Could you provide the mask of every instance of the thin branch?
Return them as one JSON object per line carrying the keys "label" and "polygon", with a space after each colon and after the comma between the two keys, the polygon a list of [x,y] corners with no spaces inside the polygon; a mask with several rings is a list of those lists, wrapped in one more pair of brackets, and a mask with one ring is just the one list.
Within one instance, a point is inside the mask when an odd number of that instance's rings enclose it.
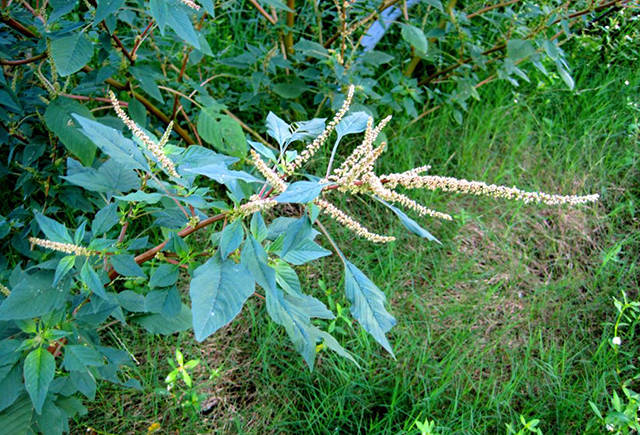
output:
{"label": "thin branch", "polygon": [[43,59],[47,57],[47,53],[46,52],[32,57],[19,60],[8,60],[0,59],[0,64],[3,65],[8,65],[12,66],[28,64]]}
{"label": "thin branch", "polygon": [[471,19],[477,16],[478,16],[495,9],[508,6],[512,4],[514,4],[520,1],[521,0],[510,0],[505,2],[486,7],[478,10],[468,15],[467,16],[468,19]]}
{"label": "thin branch", "polygon": [[273,17],[269,15],[259,3],[255,0],[249,0],[249,1],[259,12],[262,15],[273,25],[277,24]]}

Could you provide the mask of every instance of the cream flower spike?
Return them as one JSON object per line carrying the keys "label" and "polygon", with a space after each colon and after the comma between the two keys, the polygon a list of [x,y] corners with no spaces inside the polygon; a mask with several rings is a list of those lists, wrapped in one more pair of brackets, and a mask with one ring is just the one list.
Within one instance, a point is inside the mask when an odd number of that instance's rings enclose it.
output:
{"label": "cream flower spike", "polygon": [[600,195],[596,194],[582,196],[572,195],[564,195],[550,194],[542,192],[532,192],[524,191],[515,187],[510,187],[484,183],[479,181],[470,181],[451,177],[435,176],[417,176],[413,177],[400,177],[393,181],[403,186],[409,188],[425,188],[429,190],[437,190],[498,198],[522,201],[526,203],[542,203],[548,205],[569,204],[573,205],[582,204],[598,201]]}
{"label": "cream flower spike", "polygon": [[351,230],[357,235],[375,243],[388,243],[396,240],[394,236],[385,236],[373,233],[366,228],[361,224],[331,203],[322,199],[318,198],[315,203],[325,215],[326,214],[335,220],[343,226]]}
{"label": "cream flower spike", "polygon": [[48,240],[32,237],[28,239],[32,246],[36,245],[44,248],[61,252],[68,254],[83,256],[89,256],[93,255],[93,251],[81,246],[73,244],[67,243],[56,242]]}
{"label": "cream flower spike", "polygon": [[10,289],[5,286],[1,284],[0,285],[0,293],[2,293],[5,297],[9,297],[11,293]]}
{"label": "cream flower spike", "polygon": [[179,174],[176,172],[174,164],[166,155],[162,148],[169,138],[169,135],[173,124],[170,123],[161,140],[161,146],[155,142],[132,120],[128,116],[121,107],[119,102],[113,92],[109,90],[109,97],[113,107],[117,115],[132,133],[136,137],[142,142],[157,160],[162,167],[173,177],[180,178]]}
{"label": "cream flower spike", "polygon": [[280,193],[286,191],[287,185],[280,177],[277,173],[267,166],[267,165],[255,151],[251,149],[252,162],[258,170],[265,178],[270,185],[273,186],[275,193]]}
{"label": "cream flower spike", "polygon": [[257,195],[253,195],[250,197],[250,201],[244,204],[238,208],[241,216],[248,216],[256,212],[267,210],[272,208],[278,204],[276,200],[262,198]]}
{"label": "cream flower spike", "polygon": [[182,3],[192,9],[196,10],[196,11],[200,10],[200,6],[191,0],[180,0],[181,2]]}
{"label": "cream flower spike", "polygon": [[349,109],[353,98],[355,88],[352,84],[348,90],[347,95],[340,110],[336,114],[329,124],[325,128],[325,129],[320,135],[315,138],[313,142],[306,147],[286,168],[286,173],[291,174],[298,168],[312,157],[316,153],[326,140]]}

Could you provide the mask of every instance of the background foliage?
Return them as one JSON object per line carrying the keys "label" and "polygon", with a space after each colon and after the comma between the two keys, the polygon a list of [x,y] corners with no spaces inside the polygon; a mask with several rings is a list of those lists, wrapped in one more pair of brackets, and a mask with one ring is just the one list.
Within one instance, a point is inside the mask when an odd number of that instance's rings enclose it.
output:
{"label": "background foliage", "polygon": [[[610,302],[622,289],[635,299],[637,240],[638,78],[632,71],[639,51],[636,1],[519,2],[319,2],[201,2],[198,12],[176,0],[80,2],[2,1],[0,94],[2,149],[1,283],[12,292],[1,304],[0,417],[4,427],[61,434],[75,424],[117,433],[183,427],[187,420],[197,433],[215,425],[227,431],[259,431],[269,424],[273,431],[416,432],[416,420],[436,418],[438,430],[494,431],[521,424],[519,414],[540,418],[543,430],[564,427],[570,432],[599,432],[607,424],[622,432],[635,421],[634,370],[636,312],[629,307],[617,321]],[[205,222],[208,209],[226,210],[250,194],[251,168],[246,155],[252,146],[267,158],[277,143],[268,137],[270,111],[291,122],[328,116],[341,106],[348,83],[358,87],[354,108],[377,117],[395,114],[385,169],[392,172],[427,163],[458,176],[570,192],[597,191],[606,199],[598,211],[542,211],[529,207],[447,202],[440,193],[424,194],[426,202],[452,207],[460,223],[435,227],[446,248],[403,243],[374,250],[336,226],[329,228],[344,249],[358,254],[352,265],[370,273],[388,296],[400,323],[394,336],[396,360],[382,356],[351,319],[340,283],[339,259],[327,260],[319,267],[302,263],[327,255],[296,204],[281,217],[298,217],[306,248],[295,258],[274,246],[279,231],[275,219],[222,227],[222,219],[186,238],[178,237],[192,225],[179,209],[183,207]],[[280,290],[277,308],[250,298],[241,320],[201,345],[194,345],[188,331],[162,339],[155,335],[187,330],[199,315],[217,273],[227,277],[220,282],[250,296],[259,275],[268,258],[286,291],[284,276],[297,276],[287,300]],[[114,90],[134,121],[158,139],[174,120],[168,153],[181,166],[213,180],[181,187],[134,174],[148,163],[111,109],[106,90]],[[316,307],[301,324],[333,334],[353,355],[359,366],[323,353],[328,340],[297,340],[285,307]],[[110,254],[88,260],[29,247],[28,237],[43,235],[54,241],[79,244]],[[163,361],[176,353],[175,373],[185,373],[175,348],[204,362],[190,365],[197,388],[172,378],[168,393],[162,382],[171,369]],[[287,333],[310,367],[318,357],[319,370],[308,374],[299,360],[288,358]],[[195,338],[201,340],[226,323],[195,322]],[[375,205],[360,212],[377,228],[389,222]],[[325,167],[330,154],[324,150],[308,172]],[[375,27],[394,15],[396,23],[378,34]],[[602,320],[611,320],[624,345],[615,347],[612,328]],[[143,254],[167,239],[161,256]],[[154,404],[150,415],[134,403]],[[200,252],[220,252],[207,261]],[[175,406],[166,406],[166,394],[175,399]],[[282,329],[265,320],[265,310]],[[311,314],[328,319],[310,323]]]}

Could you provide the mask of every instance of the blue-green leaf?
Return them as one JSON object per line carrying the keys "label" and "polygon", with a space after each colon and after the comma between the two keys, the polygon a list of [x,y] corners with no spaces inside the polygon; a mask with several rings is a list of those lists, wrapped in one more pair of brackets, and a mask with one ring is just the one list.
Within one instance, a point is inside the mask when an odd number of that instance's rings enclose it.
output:
{"label": "blue-green leaf", "polygon": [[85,371],[89,367],[98,367],[104,365],[105,363],[101,354],[94,349],[88,346],[78,345],[66,345],[64,348],[64,355],[63,366],[70,371]]}
{"label": "blue-green leaf", "polygon": [[135,319],[134,321],[142,326],[151,333],[156,334],[168,335],[187,330],[192,324],[192,313],[190,308],[187,305],[183,304],[178,306],[178,313],[171,315],[164,313],[160,313],[143,316]]}
{"label": "blue-green leaf", "polygon": [[26,394],[25,394],[16,401],[10,407],[0,414],[0,426],[7,434],[16,435],[27,435],[33,433],[30,428],[33,415],[33,406]]}
{"label": "blue-green leaf", "polygon": [[70,75],[78,71],[91,60],[93,53],[93,47],[91,42],[84,33],[77,33],[71,35],[52,40],[51,43],[51,54],[58,73],[63,77]]}
{"label": "blue-green leaf", "polygon": [[48,392],[49,386],[54,377],[56,364],[53,355],[44,348],[39,347],[28,354],[24,362],[24,375],[25,387],[29,395],[37,413],[40,414]]}
{"label": "blue-green leaf", "polygon": [[96,147],[79,129],[72,118],[73,113],[79,114],[84,117],[89,119],[94,118],[88,108],[76,101],[67,98],[59,97],[49,103],[44,114],[44,119],[48,129],[54,133],[68,150],[74,155],[78,157],[83,164],[88,166],[93,163],[96,152]]}
{"label": "blue-green leaf", "polygon": [[136,262],[134,257],[129,254],[117,254],[109,257],[112,265],[116,271],[121,275],[126,276],[130,276],[145,277],[144,272]]}
{"label": "blue-green leaf", "polygon": [[403,225],[409,230],[419,236],[438,243],[438,245],[442,243],[429,232],[409,217],[402,211],[383,200],[376,198],[379,201],[392,210],[398,217]]}
{"label": "blue-green leaf", "polygon": [[279,286],[289,294],[300,295],[302,294],[302,288],[297,274],[293,268],[289,264],[280,259],[275,262],[274,267],[276,274],[276,281]]}
{"label": "blue-green leaf", "polygon": [[337,135],[336,146],[346,134],[354,134],[363,132],[366,128],[370,116],[365,112],[360,111],[351,114],[347,116],[340,121],[336,127],[336,131]]}
{"label": "blue-green leaf", "polygon": [[190,284],[190,295],[192,304],[193,326],[196,340],[201,341],[231,321],[240,311],[246,300],[253,294],[255,287],[254,279],[246,268],[242,265],[229,260],[223,260],[216,255],[194,271],[193,278]]}
{"label": "blue-green leaf", "polygon": [[59,262],[56,268],[53,281],[53,287],[57,286],[61,279],[65,277],[68,272],[73,268],[75,261],[75,255],[69,255],[62,258]]}
{"label": "blue-green leaf", "polygon": [[149,286],[153,288],[156,287],[166,287],[174,285],[177,282],[179,274],[178,267],[177,265],[169,264],[162,264],[151,273],[149,281]]}
{"label": "blue-green leaf", "polygon": [[385,335],[396,323],[394,317],[386,311],[384,305],[386,298],[382,291],[354,265],[345,259],[345,290],[347,298],[351,303],[351,314],[363,327],[368,332],[395,358],[391,347]]}
{"label": "blue-green leaf", "polygon": [[265,290],[275,288],[276,282],[275,270],[267,264],[267,255],[262,245],[252,236],[248,236],[243,246],[241,257],[241,264],[245,266],[259,285]]}
{"label": "blue-green leaf", "polygon": [[190,18],[186,11],[180,7],[172,6],[166,17],[166,24],[173,29],[180,38],[197,49],[200,49],[200,45],[197,34],[194,28]]}
{"label": "blue-green leaf", "polygon": [[244,230],[242,224],[241,219],[237,219],[225,227],[222,232],[219,246],[221,257],[224,259],[241,245],[244,235]]}
{"label": "blue-green leaf", "polygon": [[87,260],[81,269],[80,274],[81,281],[86,284],[89,290],[101,298],[105,300],[109,300],[109,297],[108,297],[102,282],[99,276],[91,266]]}
{"label": "blue-green leaf", "polygon": [[73,244],[73,240],[70,235],[68,229],[62,224],[52,219],[45,216],[40,213],[36,213],[35,216],[36,220],[47,239],[57,242],[68,243]]}
{"label": "blue-green leaf", "polygon": [[96,24],[102,21],[110,15],[116,11],[124,4],[124,0],[98,0],[98,4],[96,10],[94,21]]}
{"label": "blue-green leaf", "polygon": [[317,182],[305,181],[299,181],[289,185],[286,190],[275,198],[276,201],[280,203],[309,203],[319,196],[323,189],[327,184]]}
{"label": "blue-green leaf", "polygon": [[290,127],[287,123],[272,112],[269,112],[266,119],[267,133],[270,136],[282,147],[285,143],[291,136]]}
{"label": "blue-green leaf", "polygon": [[108,205],[96,213],[92,223],[91,228],[94,236],[102,235],[108,231],[119,222],[119,217],[117,204],[113,203]]}
{"label": "blue-green leaf", "polygon": [[53,274],[43,271],[32,274],[25,273],[18,283],[13,286],[10,296],[5,299],[0,306],[0,320],[12,320],[27,319],[40,316],[50,312],[60,307],[65,303],[66,297],[66,292],[52,287]]}
{"label": "blue-green leaf", "polygon": [[236,180],[240,180],[248,182],[252,182],[261,183],[262,181],[250,174],[243,171],[230,170],[221,165],[208,165],[192,168],[188,168],[184,169],[184,172],[194,174],[203,175],[214,180],[219,183],[223,184],[230,181]]}
{"label": "blue-green leaf", "polygon": [[257,212],[252,215],[252,218],[250,224],[250,229],[252,234],[255,239],[261,242],[266,238],[268,234],[268,230],[266,226],[265,222],[260,212]]}
{"label": "blue-green leaf", "polygon": [[117,299],[121,306],[126,310],[132,312],[147,312],[145,297],[140,294],[130,290],[126,290],[121,292],[117,293]]}

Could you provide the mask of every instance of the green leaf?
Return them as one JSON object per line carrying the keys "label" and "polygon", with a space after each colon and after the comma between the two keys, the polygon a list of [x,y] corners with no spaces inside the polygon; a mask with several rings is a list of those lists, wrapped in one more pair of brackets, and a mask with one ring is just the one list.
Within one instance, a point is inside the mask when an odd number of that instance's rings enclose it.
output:
{"label": "green leaf", "polygon": [[139,179],[135,172],[131,169],[113,159],[110,159],[104,163],[97,169],[84,167],[72,159],[67,159],[67,176],[61,177],[73,184],[80,186],[86,190],[109,193],[120,193],[139,188],[140,184]]}
{"label": "green leaf", "polygon": [[311,227],[308,217],[306,215],[288,225],[284,233],[284,237],[282,243],[282,248],[278,251],[278,255],[284,260],[295,265],[300,265],[331,254],[331,252],[323,248],[313,241],[313,240],[318,233]]}
{"label": "green leaf", "polygon": [[403,225],[410,231],[418,235],[431,241],[434,241],[440,244],[442,243],[429,232],[409,217],[402,211],[383,200],[376,198],[379,201],[392,210],[398,217]]}
{"label": "green leaf", "polygon": [[162,264],[151,273],[149,281],[149,285],[151,288],[158,287],[166,287],[174,285],[177,282],[179,274],[178,270],[178,266],[171,264]]}
{"label": "green leaf", "polygon": [[91,41],[82,32],[57,39],[51,40],[51,55],[57,70],[61,77],[65,77],[78,71],[83,67],[91,60],[93,53],[93,47]]}
{"label": "green leaf", "polygon": [[[0,380],[0,411],[1,411],[12,405],[24,390],[21,366],[17,364],[13,366],[9,365],[4,367],[8,370],[7,374]],[[21,358],[21,352],[15,352]]]}
{"label": "green leaf", "polygon": [[164,35],[165,27],[167,23],[169,12],[168,6],[166,0],[150,0],[149,5],[151,15],[157,23],[161,33]]}
{"label": "green leaf", "polygon": [[223,229],[220,240],[219,246],[221,257],[224,259],[241,245],[244,237],[244,230],[241,219],[237,219]]}
{"label": "green leaf", "polygon": [[25,387],[30,397],[35,409],[38,414],[42,413],[42,408],[48,392],[49,386],[54,377],[56,364],[55,359],[52,354],[48,352],[45,348],[39,347],[28,354],[24,362],[24,375]]}
{"label": "green leaf", "polygon": [[146,159],[133,141],[124,137],[121,132],[95,121],[74,114],[73,116],[80,125],[83,133],[106,154],[119,163],[120,166],[127,169],[140,169],[145,171],[149,169]]}
{"label": "green leaf", "polygon": [[105,362],[101,354],[89,346],[77,345],[66,345],[64,348],[64,355],[63,366],[70,371],[86,371],[88,367],[99,367],[105,365]]}
{"label": "green leaf", "polygon": [[246,300],[253,294],[255,287],[255,282],[248,270],[242,265],[229,260],[224,261],[216,255],[198,268],[194,272],[189,291],[192,305],[193,325],[196,340],[201,341],[231,321],[240,311]]}
{"label": "green leaf", "polygon": [[118,224],[120,219],[119,217],[117,204],[112,203],[97,212],[93,220],[91,227],[94,236],[102,235]]}
{"label": "green leaf", "polygon": [[147,204],[154,204],[160,201],[165,195],[158,193],[149,193],[141,191],[137,191],[123,196],[115,196],[116,199],[127,202],[141,202]]}
{"label": "green leaf", "polygon": [[45,112],[44,118],[47,128],[55,134],[65,147],[85,165],[89,166],[93,163],[96,151],[96,147],[80,130],[76,125],[71,115],[75,113],[89,119],[93,119],[91,112],[83,105],[74,100],[66,98],[58,97],[49,103]]}
{"label": "green leaf", "polygon": [[145,277],[144,272],[136,262],[134,257],[129,254],[120,254],[118,255],[114,255],[109,257],[111,263],[115,270],[121,275],[126,276],[130,276]]}
{"label": "green leaf", "polygon": [[269,112],[266,119],[267,134],[277,141],[278,144],[282,147],[292,134],[290,130],[290,126],[287,123],[272,112]]}
{"label": "green leaf", "polygon": [[73,386],[81,393],[86,396],[90,400],[94,400],[97,386],[96,385],[96,381],[94,375],[89,371],[85,370],[83,371],[75,372],[71,372],[69,376]]}
{"label": "green leaf", "polygon": [[428,50],[428,41],[423,31],[419,28],[412,25],[406,24],[402,24],[402,28],[401,32],[402,38],[410,44],[414,48],[416,52],[419,56],[424,57]]}
{"label": "green leaf", "polygon": [[241,264],[245,266],[259,285],[264,289],[274,289],[276,285],[276,281],[275,270],[267,264],[267,255],[261,244],[254,238],[250,234],[244,244],[241,255]]}
{"label": "green leaf", "polygon": [[69,255],[62,258],[59,262],[56,268],[53,283],[54,288],[65,275],[73,268],[75,261],[75,255]]}
{"label": "green leaf", "polygon": [[334,147],[338,144],[345,135],[350,134],[354,134],[364,132],[366,128],[370,116],[365,112],[360,111],[351,114],[347,116],[340,121],[336,127],[337,138]]}
{"label": "green leaf", "polygon": [[285,191],[273,199],[280,203],[300,203],[305,204],[310,202],[319,196],[322,191],[328,184],[308,181],[299,181],[289,185]]}
{"label": "green leaf", "polygon": [[289,264],[279,258],[275,263],[274,267],[276,274],[275,278],[278,285],[289,294],[300,295],[302,294],[302,288],[297,274],[293,268]]}
{"label": "green leaf", "polygon": [[33,413],[33,407],[28,397],[25,395],[20,398],[10,407],[1,413],[0,414],[0,426],[5,433],[13,435],[26,435],[33,432],[30,430]]}
{"label": "green leaf", "polygon": [[147,312],[146,302],[144,296],[140,294],[130,290],[125,290],[117,293],[117,299],[121,306],[128,311],[133,312]]}
{"label": "green leaf", "polygon": [[167,317],[174,317],[180,314],[181,308],[180,294],[175,286],[168,289],[156,290],[149,292],[145,297],[144,303],[147,312],[161,314]]}
{"label": "green leaf", "polygon": [[557,60],[556,64],[558,72],[560,76],[568,87],[569,87],[570,90],[574,89],[575,83],[569,72],[567,70],[562,64],[562,62],[558,61]]}
{"label": "green leaf", "polygon": [[395,324],[395,319],[386,310],[384,306],[386,298],[383,292],[371,281],[354,265],[345,259],[345,290],[347,298],[351,303],[351,314],[363,327],[368,332],[395,358],[391,347],[385,335]]}
{"label": "green leaf", "polygon": [[72,244],[73,240],[70,235],[68,229],[62,224],[52,219],[47,217],[40,213],[36,213],[35,216],[36,220],[47,239],[57,242],[68,243]]}
{"label": "green leaf", "polygon": [[209,107],[205,107],[200,112],[197,123],[197,130],[202,139],[209,143],[219,152],[235,157],[244,158],[248,152],[248,145],[240,124],[235,120],[227,115],[221,113],[215,108]]}
{"label": "green leaf", "polygon": [[110,300],[105,290],[101,280],[99,276],[91,266],[87,260],[81,269],[80,276],[83,283],[86,284],[89,290],[101,298],[105,300]]}
{"label": "green leaf", "polygon": [[140,317],[133,320],[138,323],[151,333],[156,334],[170,335],[180,331],[184,331],[190,328],[192,324],[192,313],[190,308],[186,305],[182,303],[179,313],[173,316],[169,316],[165,314],[153,314]]}
{"label": "green leaf", "polygon": [[294,99],[299,97],[305,92],[310,89],[309,88],[304,81],[298,78],[295,78],[290,81],[276,84],[272,85],[272,90],[279,96],[286,99]]}
{"label": "green leaf", "polygon": [[98,0],[98,4],[96,10],[94,21],[96,24],[102,21],[110,15],[117,11],[124,4],[124,0]]}
{"label": "green leaf", "polygon": [[328,319],[334,318],[333,314],[318,300],[308,295],[297,296],[285,294],[278,288],[266,289],[266,299],[267,311],[274,322],[284,327],[296,350],[300,353],[311,370],[313,369],[316,351],[316,344],[325,333],[313,325],[310,320],[313,317]]}
{"label": "green leaf", "polygon": [[528,40],[516,39],[511,40],[507,41],[507,57],[514,62],[521,59],[526,58],[532,55],[536,52],[535,48],[532,43]]}
{"label": "green leaf", "polygon": [[51,24],[57,21],[61,17],[72,11],[77,5],[77,0],[53,0],[50,2],[53,10],[48,17],[47,22]]}
{"label": "green leaf", "polygon": [[257,241],[262,242],[266,238],[268,234],[268,230],[264,220],[260,212],[255,212],[252,216],[250,224],[250,231],[253,236]]}
{"label": "green leaf", "polygon": [[33,274],[25,274],[19,282],[13,286],[10,296],[5,299],[0,306],[0,320],[11,320],[28,319],[46,314],[62,306],[66,300],[66,292],[52,287],[53,275],[49,272],[41,271]]}
{"label": "green leaf", "polygon": [[225,166],[219,165],[208,165],[199,167],[184,169],[183,172],[195,174],[203,175],[216,181],[217,182],[222,184],[236,180],[240,180],[251,183],[262,183],[261,180],[246,172],[242,171],[229,170]]}
{"label": "green leaf", "polygon": [[172,6],[166,17],[166,24],[173,29],[180,38],[197,49],[201,49],[198,37],[190,18],[186,11],[180,7]]}

